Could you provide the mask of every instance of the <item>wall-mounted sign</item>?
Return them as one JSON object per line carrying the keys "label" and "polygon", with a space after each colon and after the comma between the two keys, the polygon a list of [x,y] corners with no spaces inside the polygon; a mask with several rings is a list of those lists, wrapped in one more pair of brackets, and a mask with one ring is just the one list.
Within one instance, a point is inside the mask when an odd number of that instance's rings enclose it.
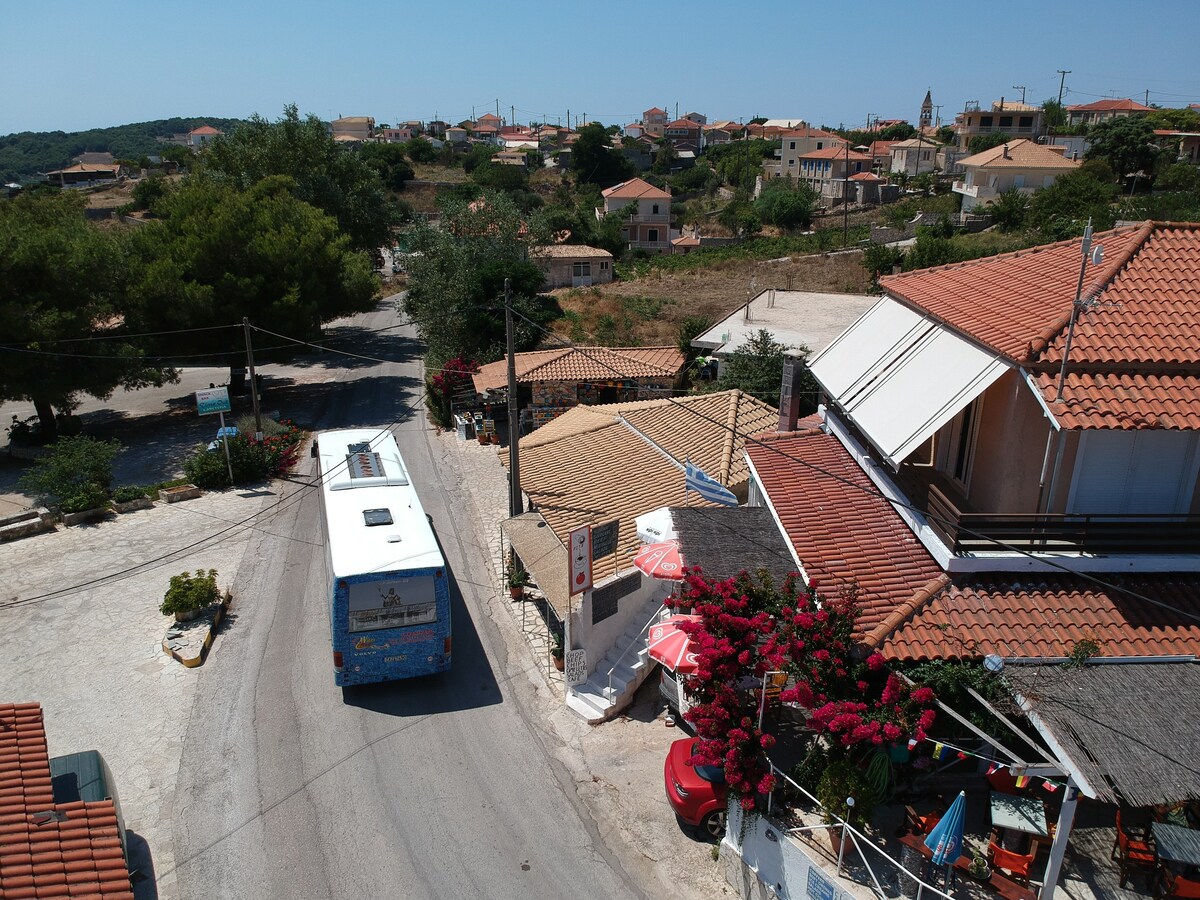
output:
{"label": "wall-mounted sign", "polygon": [[567,651],[564,658],[564,675],[568,684],[573,686],[585,683],[588,677],[588,671],[586,649],[578,648]]}
{"label": "wall-mounted sign", "polygon": [[588,524],[570,531],[568,544],[570,585],[569,590],[570,595],[574,595],[592,587],[592,575],[591,528]]}
{"label": "wall-mounted sign", "polygon": [[196,396],[198,414],[203,415],[228,412],[232,411],[227,387],[223,387],[200,390],[195,392]]}
{"label": "wall-mounted sign", "polygon": [[593,561],[610,555],[616,552],[619,533],[619,520],[612,521],[592,528],[592,546],[591,557]]}

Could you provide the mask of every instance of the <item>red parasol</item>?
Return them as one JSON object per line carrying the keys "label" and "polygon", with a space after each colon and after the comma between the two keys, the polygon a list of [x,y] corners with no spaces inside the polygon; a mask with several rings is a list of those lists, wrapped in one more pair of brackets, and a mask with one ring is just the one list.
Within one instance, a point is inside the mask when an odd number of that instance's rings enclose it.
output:
{"label": "red parasol", "polygon": [[678,673],[689,674],[696,671],[697,664],[689,636],[679,630],[678,625],[683,622],[697,622],[701,620],[699,616],[678,614],[669,617],[653,625],[650,630],[648,638],[648,647],[650,656],[668,668]]}
{"label": "red parasol", "polygon": [[633,563],[643,573],[655,578],[671,580],[683,580],[684,561],[677,541],[671,540],[664,542],[649,544],[642,547],[634,558]]}

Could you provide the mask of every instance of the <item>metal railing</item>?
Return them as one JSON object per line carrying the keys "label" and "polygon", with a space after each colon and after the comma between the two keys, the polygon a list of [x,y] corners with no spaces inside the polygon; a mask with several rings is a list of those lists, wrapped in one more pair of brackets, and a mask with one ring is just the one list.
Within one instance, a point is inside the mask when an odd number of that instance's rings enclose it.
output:
{"label": "metal railing", "polygon": [[639,632],[637,637],[629,643],[629,644],[617,659],[607,673],[608,677],[608,685],[605,691],[605,697],[611,700],[613,697],[613,688],[612,683],[614,671],[622,662],[625,657],[633,647],[637,645],[641,637],[655,622],[663,617],[666,608],[660,604],[656,608],[654,613],[650,619]]}
{"label": "metal railing", "polygon": [[[868,852],[880,858],[879,861],[897,869],[898,877],[907,878],[917,884],[916,900],[920,900],[927,895],[952,900],[956,900],[952,895],[928,882],[888,854],[883,848],[842,818],[825,809],[818,799],[768,759],[771,773],[781,778],[819,808],[824,816],[830,817],[835,821],[782,829],[789,836],[820,830],[830,830],[839,829],[843,837],[837,859],[837,876],[856,884],[862,884],[881,898],[891,898],[892,894],[886,891],[867,857]],[[842,872],[845,850],[845,839],[848,835],[869,877],[870,883],[860,882]],[[767,816],[773,813],[773,793],[768,795]]]}
{"label": "metal railing", "polygon": [[1059,551],[1101,554],[1194,554],[1200,551],[1200,514],[1141,515],[1135,514],[1076,514],[1040,513],[1022,514],[963,512],[934,484],[928,488],[927,515],[931,527],[954,554],[997,550],[997,540],[1018,551]]}

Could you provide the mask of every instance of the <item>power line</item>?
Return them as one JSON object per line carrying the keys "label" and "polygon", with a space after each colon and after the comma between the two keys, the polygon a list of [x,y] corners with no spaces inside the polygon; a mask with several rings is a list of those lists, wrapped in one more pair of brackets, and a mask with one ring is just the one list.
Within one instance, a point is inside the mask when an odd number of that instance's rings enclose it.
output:
{"label": "power line", "polygon": [[[240,324],[234,325],[224,325],[206,326],[172,330],[126,334],[104,334],[78,338],[65,338],[45,340],[37,340],[36,343],[43,344],[49,344],[92,341],[99,340],[126,340],[134,338],[159,336],[215,330],[226,328],[241,328]],[[11,345],[5,344],[0,344],[0,349]]]}

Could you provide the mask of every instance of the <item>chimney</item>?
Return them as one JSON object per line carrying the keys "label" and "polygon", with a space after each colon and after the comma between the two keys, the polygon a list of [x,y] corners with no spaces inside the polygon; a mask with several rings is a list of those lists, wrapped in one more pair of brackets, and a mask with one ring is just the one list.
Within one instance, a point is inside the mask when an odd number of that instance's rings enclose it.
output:
{"label": "chimney", "polygon": [[1009,146],[1006,142],[1003,146],[1003,159],[1011,159],[1009,151]]}
{"label": "chimney", "polygon": [[804,363],[801,359],[789,355],[784,358],[779,409],[778,432],[783,433],[796,431],[801,401],[801,382],[804,370]]}
{"label": "chimney", "polygon": [[999,103],[999,107],[998,111],[1003,111],[1004,109],[1004,104],[1005,98],[1001,96]]}

